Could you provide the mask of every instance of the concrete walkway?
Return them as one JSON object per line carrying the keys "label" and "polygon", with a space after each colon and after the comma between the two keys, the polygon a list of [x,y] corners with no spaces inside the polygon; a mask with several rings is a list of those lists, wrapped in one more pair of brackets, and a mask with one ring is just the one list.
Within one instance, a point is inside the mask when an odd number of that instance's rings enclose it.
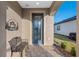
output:
{"label": "concrete walkway", "polygon": [[[32,46],[29,46],[29,49],[27,49],[25,48],[25,50],[23,51],[23,57],[64,57],[64,55],[55,46],[41,46],[41,45],[32,45]],[[20,53],[16,52],[14,52],[12,57],[20,57]],[[10,54],[10,53],[9,53]],[[10,56],[10,55],[9,56]]]}
{"label": "concrete walkway", "polygon": [[55,46],[51,47],[53,46],[45,46],[33,45],[34,46],[30,46],[28,50],[24,51],[26,52],[25,55],[27,57],[63,57],[65,56],[61,53],[59,53],[61,52],[57,50]]}

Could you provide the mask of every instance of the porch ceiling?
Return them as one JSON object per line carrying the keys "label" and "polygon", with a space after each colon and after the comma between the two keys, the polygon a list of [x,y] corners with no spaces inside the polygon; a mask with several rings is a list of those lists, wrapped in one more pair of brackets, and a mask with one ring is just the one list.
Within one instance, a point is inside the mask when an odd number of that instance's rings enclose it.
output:
{"label": "porch ceiling", "polygon": [[49,8],[53,2],[54,1],[18,1],[18,2],[22,8]]}

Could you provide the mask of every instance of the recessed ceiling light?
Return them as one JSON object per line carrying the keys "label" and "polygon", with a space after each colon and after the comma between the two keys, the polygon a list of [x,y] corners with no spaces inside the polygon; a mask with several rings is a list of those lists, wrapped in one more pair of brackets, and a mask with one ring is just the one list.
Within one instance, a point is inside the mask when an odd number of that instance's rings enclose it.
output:
{"label": "recessed ceiling light", "polygon": [[36,5],[39,5],[41,3],[37,2],[36,1]]}

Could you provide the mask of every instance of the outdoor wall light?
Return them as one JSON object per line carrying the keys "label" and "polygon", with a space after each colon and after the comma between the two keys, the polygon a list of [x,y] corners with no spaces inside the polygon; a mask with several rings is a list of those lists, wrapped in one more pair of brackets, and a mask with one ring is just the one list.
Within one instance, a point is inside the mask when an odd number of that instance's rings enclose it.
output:
{"label": "outdoor wall light", "polygon": [[5,29],[12,31],[18,30],[18,23],[17,22],[13,20],[10,20],[7,22],[6,23]]}

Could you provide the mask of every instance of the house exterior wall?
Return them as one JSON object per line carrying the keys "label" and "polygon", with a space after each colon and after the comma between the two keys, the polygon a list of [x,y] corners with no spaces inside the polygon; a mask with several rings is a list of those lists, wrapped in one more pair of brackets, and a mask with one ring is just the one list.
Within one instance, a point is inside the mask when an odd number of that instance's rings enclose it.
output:
{"label": "house exterior wall", "polygon": [[[10,41],[13,37],[20,36],[22,37],[23,41],[27,41],[28,39],[29,44],[32,45],[32,13],[43,13],[44,15],[44,45],[53,45],[53,25],[52,16],[49,15],[48,9],[42,8],[44,9],[22,9],[17,2],[0,2],[0,49],[1,47],[0,52],[0,56],[12,56],[9,54],[11,54],[10,50],[10,46],[8,41]],[[9,21],[10,20],[15,20],[18,24],[18,30],[14,31],[9,31],[6,29],[5,31],[5,26],[7,21]]]}
{"label": "house exterior wall", "polygon": [[[69,36],[69,33],[72,32],[76,32],[76,20],[72,21],[71,21],[59,24],[55,25],[54,26],[55,29],[54,30],[55,33],[64,35]],[[60,26],[60,30],[57,30],[57,26]]]}
{"label": "house exterior wall", "polygon": [[54,42],[53,43],[54,39],[54,23],[53,19],[54,21],[54,16],[50,16],[48,15],[44,17],[44,45],[48,46],[46,45],[52,46]]}
{"label": "house exterior wall", "polygon": [[77,12],[77,35],[76,38],[77,36],[76,45],[76,56],[79,57],[79,1],[77,1],[77,8],[76,6]]}
{"label": "house exterior wall", "polygon": [[14,37],[23,35],[22,34],[22,19],[21,14],[22,16],[22,10],[18,3],[16,2],[6,2],[7,7],[6,12],[6,22],[7,22],[11,20],[13,20],[17,22],[18,24],[18,30],[12,31],[10,31],[6,29],[6,44],[7,56],[10,56],[11,52],[10,54],[10,46],[8,41],[9,41]]}
{"label": "house exterior wall", "polygon": [[6,16],[6,6],[4,5],[7,5],[3,2],[0,2],[0,57],[5,57],[6,55],[6,33],[5,28]]}
{"label": "house exterior wall", "polygon": [[[52,31],[49,33],[53,33],[53,24],[52,17],[47,15],[50,13],[48,13],[48,9],[45,8],[41,9],[35,9],[31,8],[33,9],[23,9],[23,15],[22,24],[27,24],[24,26],[22,26],[22,36],[24,40],[25,38],[27,42],[28,39],[29,44],[32,45],[32,13],[43,13],[44,15],[44,45],[52,45],[53,43],[53,34],[46,33],[50,31],[51,30],[47,30],[48,28],[49,27]],[[49,39],[47,38],[50,37]],[[25,31],[25,29],[26,29],[26,30]],[[47,42],[48,42],[48,43],[47,44]],[[50,42],[50,43],[49,44],[49,42]]]}
{"label": "house exterior wall", "polygon": [[[21,26],[22,28],[21,23],[21,8],[17,2],[6,2],[0,1],[0,55],[1,57],[10,56],[10,46],[8,42],[10,40],[14,37],[17,36],[21,36]],[[11,20],[9,19],[16,20],[18,22],[19,28],[17,31],[9,31],[5,29],[6,22],[9,20]]]}

